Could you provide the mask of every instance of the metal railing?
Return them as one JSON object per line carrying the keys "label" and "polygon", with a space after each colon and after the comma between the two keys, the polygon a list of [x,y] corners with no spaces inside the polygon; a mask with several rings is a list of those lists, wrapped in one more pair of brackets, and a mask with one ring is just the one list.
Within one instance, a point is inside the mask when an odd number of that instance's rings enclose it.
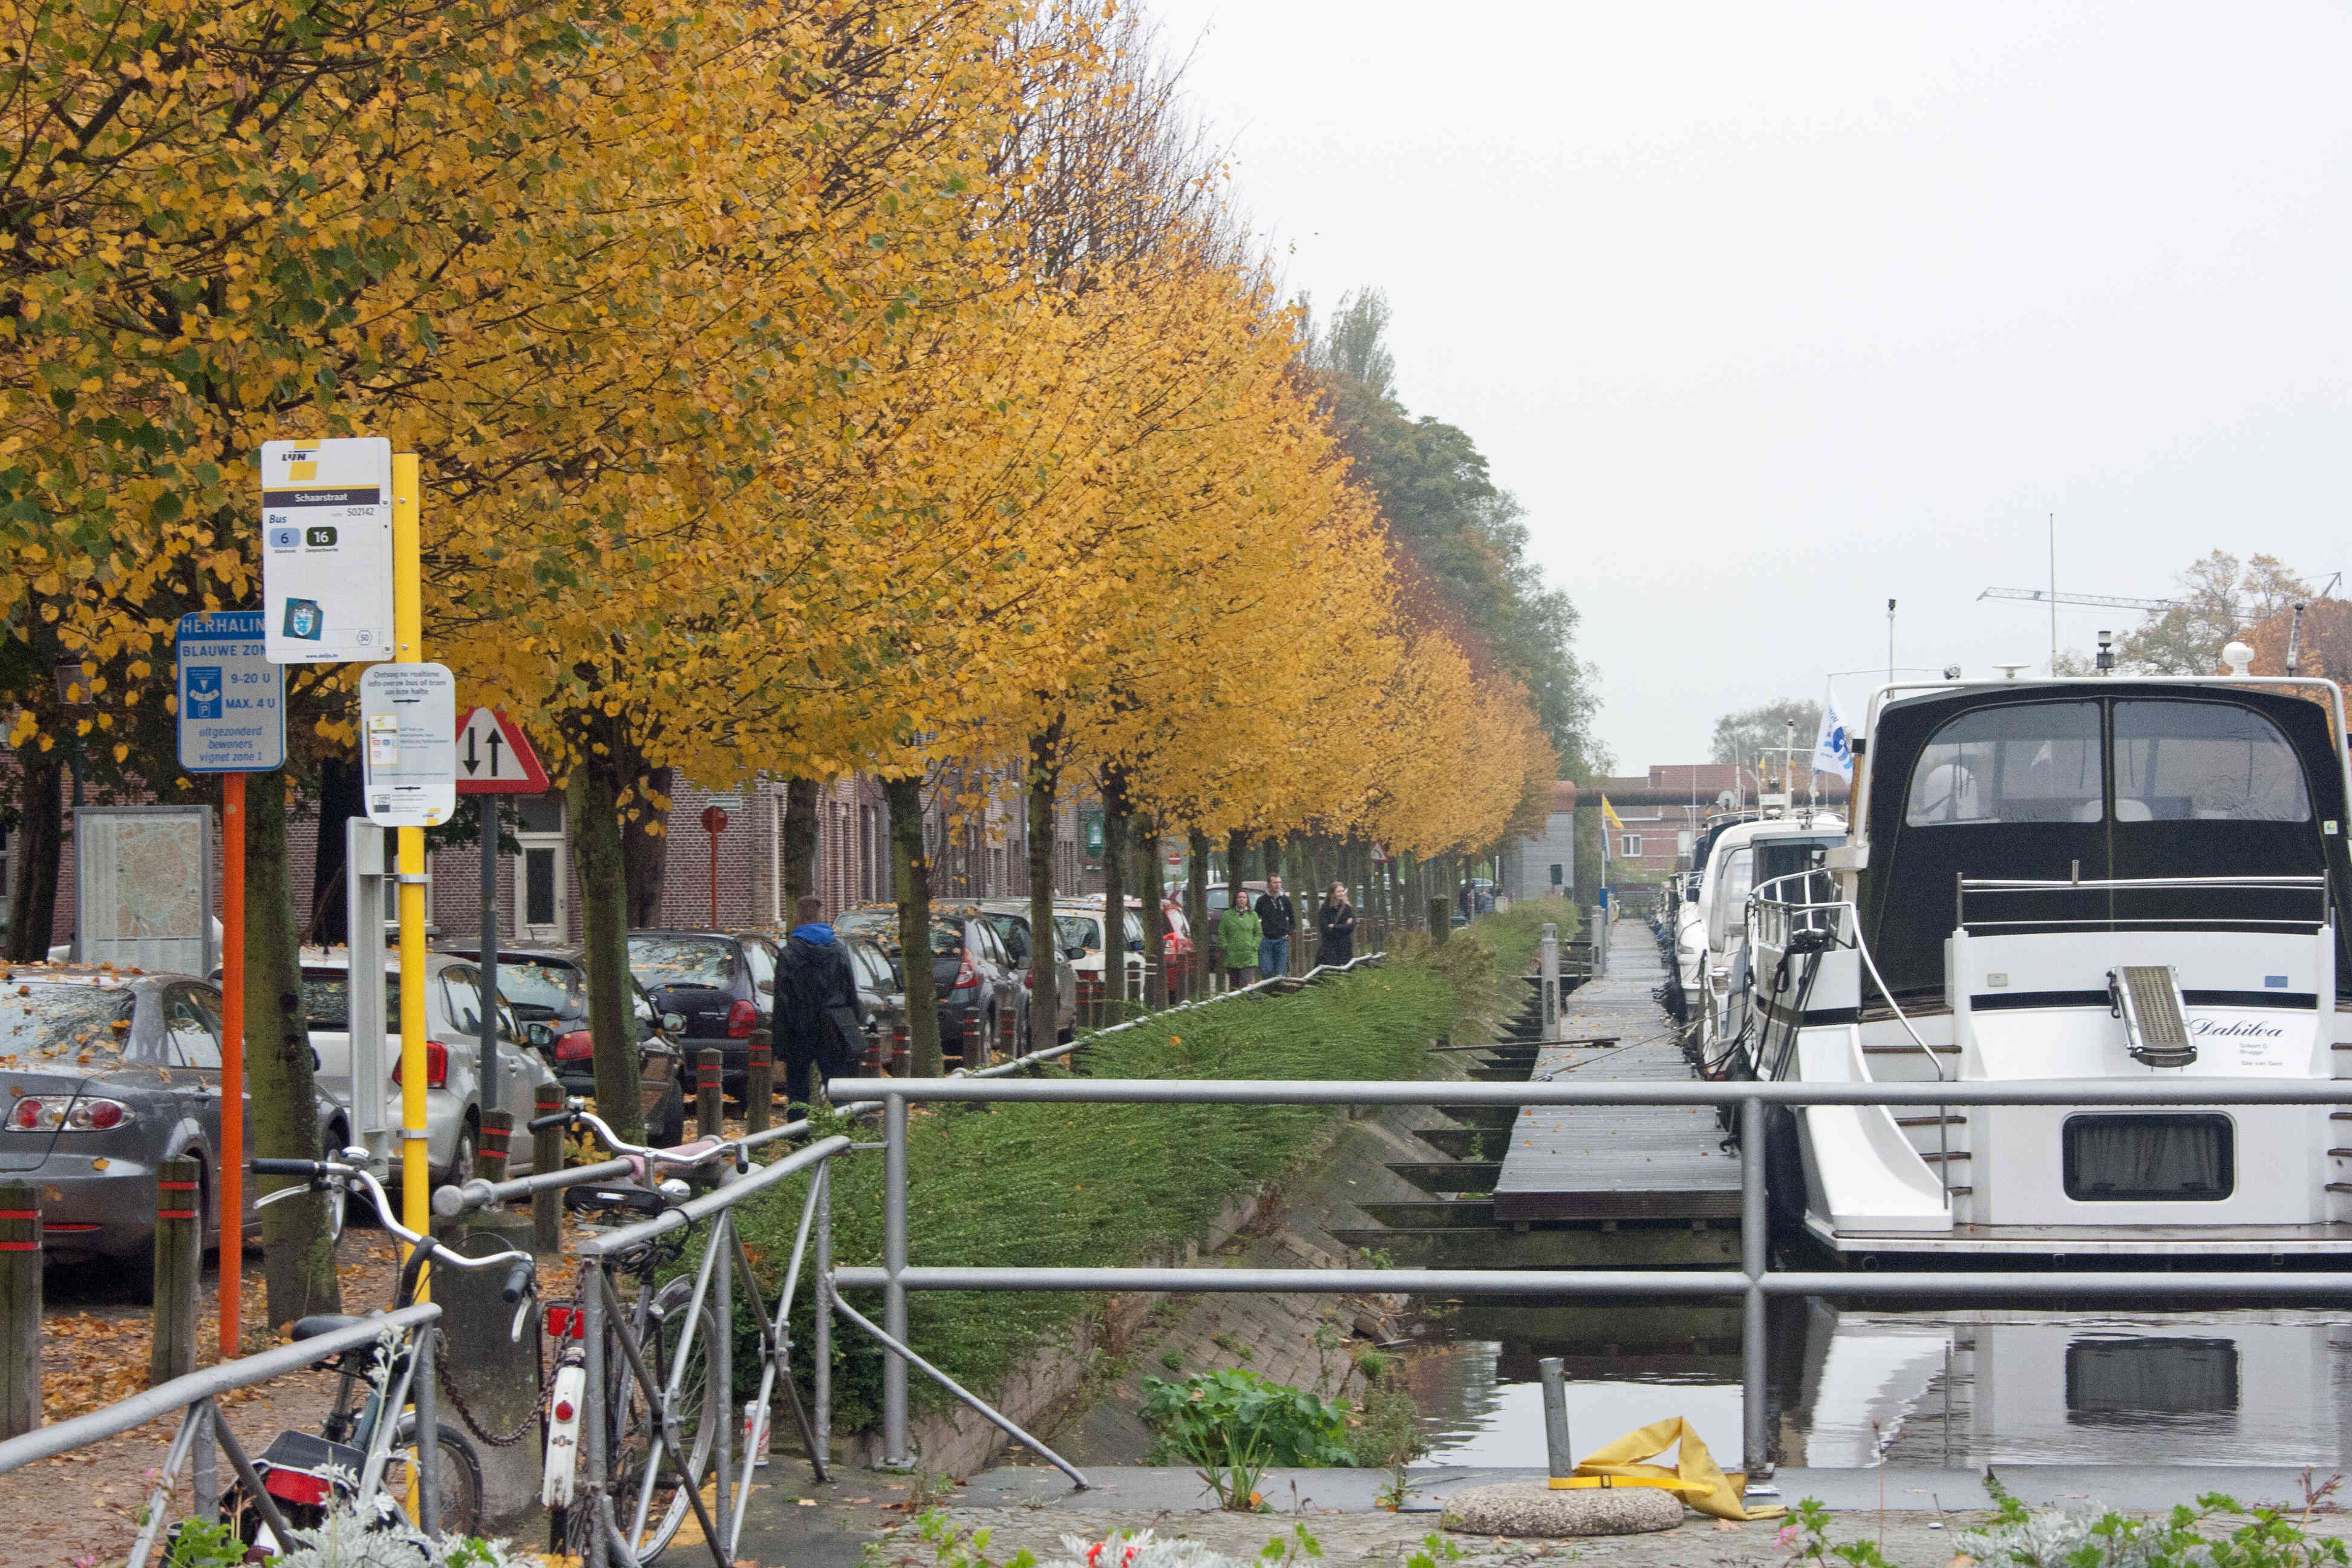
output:
{"label": "metal railing", "polygon": [[0,1475],[136,1428],[179,1410],[182,1419],[160,1471],[155,1472],[140,1531],[128,1560],[128,1568],[143,1568],[162,1531],[181,1468],[193,1459],[193,1486],[199,1510],[208,1510],[219,1493],[214,1453],[215,1444],[226,1456],[248,1499],[282,1548],[294,1538],[252,1462],[216,1411],[220,1395],[311,1368],[323,1360],[375,1344],[388,1333],[411,1335],[412,1389],[417,1401],[420,1450],[431,1447],[433,1378],[429,1359],[431,1336],[414,1331],[438,1320],[442,1308],[429,1301],[374,1316],[330,1332],[198,1370],[98,1410],[0,1442]]}
{"label": "metal railing", "polygon": [[[907,1394],[907,1296],[913,1290],[1396,1294],[1673,1298],[1738,1296],[1742,1302],[1743,1466],[1751,1476],[1769,1473],[1765,1311],[1771,1296],[1894,1295],[1939,1299],[2056,1295],[2158,1300],[2340,1295],[2352,1290],[2352,1272],[1995,1270],[1855,1273],[1774,1269],[1769,1262],[1764,1160],[1766,1109],[1776,1106],[2352,1106],[2352,1080],[2019,1080],[1969,1083],[1609,1081],[1480,1082],[948,1079],[836,1081],[833,1091],[882,1099],[885,1128],[884,1257],[880,1267],[836,1268],[819,1284],[846,1318],[873,1333],[873,1325],[837,1300],[841,1290],[880,1290],[884,1308],[884,1465],[911,1465]],[[917,1102],[1275,1106],[1636,1106],[1739,1108],[1740,1267],[1736,1270],[1096,1268],[971,1268],[910,1265],[908,1256],[908,1110]]]}
{"label": "metal railing", "polygon": [[[2332,918],[2327,879],[2324,876],[2180,877],[2137,879],[2081,879],[2077,861],[2074,877],[2062,879],[1977,879],[1956,873],[1955,922],[1958,929],[1981,928],[2132,927],[2306,926],[2315,931],[2326,927]],[[2316,899],[2313,912],[2257,917],[2224,917],[2200,912],[2193,916],[2154,917],[2110,912],[2105,915],[2068,918],[2044,917],[2003,920],[1970,919],[1966,910],[1969,896],[2060,896],[2076,894],[2127,895],[2158,891],[2277,893]]]}

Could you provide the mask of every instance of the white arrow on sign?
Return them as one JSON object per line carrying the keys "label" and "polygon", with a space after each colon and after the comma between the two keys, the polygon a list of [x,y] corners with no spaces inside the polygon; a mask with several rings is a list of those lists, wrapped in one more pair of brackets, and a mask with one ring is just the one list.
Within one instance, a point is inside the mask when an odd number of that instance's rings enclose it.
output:
{"label": "white arrow on sign", "polygon": [[548,774],[520,731],[502,711],[478,706],[470,710],[456,737],[457,788],[459,794],[541,794],[551,789]]}

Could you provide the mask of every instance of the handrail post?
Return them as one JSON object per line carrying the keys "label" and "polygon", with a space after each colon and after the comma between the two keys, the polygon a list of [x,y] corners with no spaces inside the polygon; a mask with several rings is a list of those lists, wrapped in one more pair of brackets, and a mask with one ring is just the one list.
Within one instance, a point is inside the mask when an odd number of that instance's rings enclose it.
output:
{"label": "handrail post", "polygon": [[1767,1385],[1766,1298],[1763,1282],[1769,1265],[1764,1153],[1766,1136],[1765,1107],[1761,1099],[1750,1098],[1741,1100],[1740,1129],[1742,1271],[1748,1281],[1743,1296],[1742,1335],[1743,1469],[1751,1478],[1769,1473]]}
{"label": "handrail post", "polygon": [[581,1468],[571,1508],[589,1510],[591,1519],[584,1568],[610,1568],[610,1544],[600,1519],[608,1486],[605,1423],[608,1410],[605,1357],[606,1309],[603,1288],[601,1258],[591,1255],[580,1259],[575,1288],[582,1313],[585,1349],[581,1425]]}
{"label": "handrail post", "polygon": [[819,1184],[814,1243],[814,1300],[812,1349],[813,1427],[820,1462],[831,1465],[832,1321],[833,1312],[831,1159],[819,1164],[813,1177]]}
{"label": "handrail post", "polygon": [[439,1332],[437,1321],[419,1324],[410,1330],[411,1358],[415,1370],[412,1383],[420,1527],[428,1537],[437,1539],[441,1532],[438,1489],[439,1468],[436,1371],[434,1343]]}
{"label": "handrail post", "polygon": [[[902,1093],[885,1094],[885,1166],[884,1268],[888,1278],[885,1288],[884,1318],[886,1332],[903,1344],[908,1337],[907,1292],[901,1279],[908,1259],[907,1233],[908,1172],[907,1165],[908,1100]],[[908,1365],[903,1357],[886,1349],[884,1363],[884,1462],[887,1468],[908,1467]]]}

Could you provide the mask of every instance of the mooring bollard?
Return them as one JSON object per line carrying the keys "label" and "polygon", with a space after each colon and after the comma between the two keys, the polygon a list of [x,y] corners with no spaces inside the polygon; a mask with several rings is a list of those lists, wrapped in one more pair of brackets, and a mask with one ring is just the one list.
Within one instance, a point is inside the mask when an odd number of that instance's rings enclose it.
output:
{"label": "mooring bollard", "polygon": [[478,1173],[481,1179],[493,1183],[506,1181],[514,1119],[512,1112],[502,1110],[491,1110],[484,1113],[478,1158]]}
{"label": "mooring bollard", "polygon": [[1563,1363],[1560,1357],[1540,1358],[1538,1364],[1541,1385],[1549,1477],[1557,1482],[1573,1475],[1575,1468],[1565,1396]]}
{"label": "mooring bollard", "polygon": [[698,1052],[697,1099],[698,1134],[705,1138],[723,1136],[723,1095],[721,1080],[723,1057],[720,1049],[710,1047]]}
{"label": "mooring bollard", "polygon": [[197,1296],[202,1259],[199,1168],[196,1159],[179,1155],[158,1163],[156,1221],[152,1239],[153,1279],[150,1373],[151,1387],[194,1372],[196,1363]]}
{"label": "mooring bollard", "polygon": [[41,1226],[35,1185],[21,1182],[0,1182],[0,1437],[15,1437],[39,1426],[42,1410],[40,1364],[43,1261]]}
{"label": "mooring bollard", "polygon": [[[531,1195],[531,1249],[543,1256],[559,1252],[562,1245],[560,1191],[547,1188]],[[533,1173],[542,1173],[564,1168],[566,1149],[562,1126],[541,1127],[533,1132]],[[534,1095],[534,1121],[563,1110],[565,1096],[560,1084],[539,1085]]]}
{"label": "mooring bollard", "polygon": [[770,1030],[761,1029],[753,1031],[748,1058],[745,1087],[743,1098],[745,1131],[748,1135],[764,1131],[769,1127],[772,1110],[773,1079],[772,1036]]}

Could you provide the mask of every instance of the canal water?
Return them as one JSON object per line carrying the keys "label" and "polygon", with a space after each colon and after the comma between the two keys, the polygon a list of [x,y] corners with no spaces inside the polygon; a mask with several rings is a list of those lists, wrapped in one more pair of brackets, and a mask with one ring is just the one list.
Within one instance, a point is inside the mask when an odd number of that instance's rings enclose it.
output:
{"label": "canal water", "polygon": [[[1808,1300],[1773,1303],[1769,1385],[1777,1463],[1789,1467],[1973,1468],[1990,1463],[2195,1463],[2336,1468],[2352,1458],[2352,1311],[2291,1308],[2168,1314],[2111,1310],[1867,1310]],[[1675,1415],[1688,1418],[1723,1462],[1738,1463],[1742,1421],[1737,1308],[1648,1303],[1638,1307],[1551,1309],[1475,1300],[1440,1318],[1429,1349],[1410,1363],[1433,1447],[1424,1464],[1541,1465],[1545,1452],[1537,1362],[1553,1354],[1566,1361],[1572,1446],[1580,1454],[1638,1426]]]}

